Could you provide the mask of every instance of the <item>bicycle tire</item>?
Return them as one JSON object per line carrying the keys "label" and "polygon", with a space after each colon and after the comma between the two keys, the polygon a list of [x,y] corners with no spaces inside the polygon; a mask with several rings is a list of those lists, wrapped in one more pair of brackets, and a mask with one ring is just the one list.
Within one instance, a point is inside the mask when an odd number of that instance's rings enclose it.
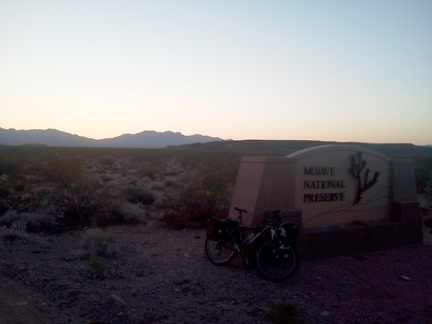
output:
{"label": "bicycle tire", "polygon": [[227,242],[221,241],[215,241],[206,239],[205,244],[205,252],[207,257],[213,264],[218,265],[226,265],[230,263],[234,258],[236,253],[233,247],[230,247]]}
{"label": "bicycle tire", "polygon": [[262,276],[267,279],[274,282],[282,282],[292,277],[298,269],[299,261],[298,253],[293,245],[289,245],[281,242],[277,242],[270,240],[266,240],[258,249],[256,255],[257,267]]}

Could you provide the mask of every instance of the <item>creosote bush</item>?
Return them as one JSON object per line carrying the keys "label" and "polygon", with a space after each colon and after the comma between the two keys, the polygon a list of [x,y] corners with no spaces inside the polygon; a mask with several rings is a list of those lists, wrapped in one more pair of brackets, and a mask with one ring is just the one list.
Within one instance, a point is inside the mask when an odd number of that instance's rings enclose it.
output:
{"label": "creosote bush", "polygon": [[32,188],[28,184],[23,177],[15,174],[9,176],[3,181],[0,182],[0,215],[10,211],[14,210],[18,212],[27,212],[35,210],[39,203],[38,192],[33,192]]}
{"label": "creosote bush", "polygon": [[71,227],[89,225],[93,222],[97,222],[98,217],[104,217],[111,212],[110,206],[106,204],[107,193],[100,186],[98,182],[87,179],[82,179],[65,187],[57,189],[53,197],[53,201],[59,214],[59,221]]}
{"label": "creosote bush", "polygon": [[147,206],[148,205],[152,205],[155,200],[155,198],[153,194],[136,186],[130,186],[132,187],[127,187],[124,191],[124,195],[127,201],[128,201],[135,204],[140,203]]}
{"label": "creosote bush", "polygon": [[60,186],[67,186],[76,181],[83,178],[85,169],[81,161],[74,157],[57,157],[50,160],[47,165],[46,174],[47,178],[54,182]]}
{"label": "creosote bush", "polygon": [[233,179],[229,173],[223,173],[216,170],[204,170],[196,175],[189,184],[181,190],[180,194],[176,194],[166,197],[165,201],[163,222],[170,227],[179,229],[188,228],[202,228],[206,226],[208,217],[211,215],[220,218],[227,217],[229,208],[229,201],[232,193],[233,183]]}
{"label": "creosote bush", "polygon": [[18,213],[16,210],[12,210],[5,213],[4,215],[0,216],[0,226],[12,229],[18,229],[24,232],[41,234],[39,233],[49,234],[58,233],[62,231],[62,227],[58,225],[52,217],[46,214],[23,212],[25,213]]}
{"label": "creosote bush", "polygon": [[[140,203],[118,202],[114,205],[111,217],[111,224],[146,224],[149,214],[146,210],[145,206]],[[104,225],[103,223],[99,225]]]}
{"label": "creosote bush", "polygon": [[418,160],[416,164],[416,168],[415,172],[417,192],[423,194],[428,194],[432,199],[432,159],[428,158],[424,158]]}

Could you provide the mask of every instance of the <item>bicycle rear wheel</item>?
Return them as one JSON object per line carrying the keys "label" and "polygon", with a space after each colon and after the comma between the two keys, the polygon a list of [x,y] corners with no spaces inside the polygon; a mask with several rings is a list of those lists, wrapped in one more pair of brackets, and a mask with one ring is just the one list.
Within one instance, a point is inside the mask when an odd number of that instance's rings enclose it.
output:
{"label": "bicycle rear wheel", "polygon": [[235,251],[231,243],[229,243],[222,241],[215,241],[206,239],[205,244],[205,252],[207,257],[213,264],[218,265],[225,265],[230,263],[234,259],[235,255]]}
{"label": "bicycle rear wheel", "polygon": [[299,260],[297,252],[294,247],[281,242],[277,242],[270,240],[263,243],[258,249],[256,257],[258,269],[263,276],[267,279],[274,282],[279,282],[284,281],[292,277],[295,273],[297,271]]}

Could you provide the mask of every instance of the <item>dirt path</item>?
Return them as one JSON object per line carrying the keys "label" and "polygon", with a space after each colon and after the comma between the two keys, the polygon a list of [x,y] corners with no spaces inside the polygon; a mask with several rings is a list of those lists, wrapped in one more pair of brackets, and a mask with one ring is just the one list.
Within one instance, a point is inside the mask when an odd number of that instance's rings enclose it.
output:
{"label": "dirt path", "polygon": [[174,231],[161,228],[154,224],[143,226],[120,226],[106,229],[122,249],[115,257],[105,258],[99,273],[89,271],[89,257],[81,246],[82,233],[72,233],[35,239],[29,238],[9,238],[0,245],[0,322],[5,323],[78,323],[89,322],[112,323],[196,323],[200,322],[217,323],[264,323],[267,315],[277,304],[292,305],[298,320],[310,323],[371,323],[404,322],[429,323],[432,316],[432,235],[425,231],[425,240],[427,244],[345,257],[338,257],[325,260],[303,262],[298,272],[293,279],[281,284],[271,283],[261,278],[255,269],[234,264],[226,267],[213,266],[206,258],[203,251],[204,231]]}

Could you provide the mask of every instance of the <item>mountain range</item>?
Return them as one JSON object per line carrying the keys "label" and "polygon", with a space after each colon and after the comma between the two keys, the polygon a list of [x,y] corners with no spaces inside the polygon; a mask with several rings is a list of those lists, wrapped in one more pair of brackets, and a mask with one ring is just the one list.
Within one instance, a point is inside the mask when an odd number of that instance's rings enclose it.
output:
{"label": "mountain range", "polygon": [[431,145],[420,146],[407,143],[385,144],[376,144],[356,142],[343,142],[308,140],[224,140],[220,138],[201,135],[193,135],[189,136],[170,131],[162,132],[151,131],[147,130],[136,134],[125,134],[111,138],[97,140],[76,135],[53,129],[41,130],[26,130],[4,129],[0,128],[0,145],[8,145],[12,146],[23,145],[41,145],[57,147],[92,147],[115,148],[166,148],[184,150],[190,150],[214,152],[233,152],[248,155],[287,155],[300,150],[320,145],[339,144],[357,145],[369,148],[393,158],[413,158],[421,156],[427,156],[432,157],[432,149]]}
{"label": "mountain range", "polygon": [[41,145],[61,147],[97,147],[130,148],[162,148],[171,145],[181,145],[197,143],[205,143],[215,141],[224,141],[220,138],[196,134],[197,135],[184,135],[178,132],[165,131],[167,132],[145,131],[135,134],[124,134],[116,137],[98,140],[80,136],[53,129],[41,130],[24,130],[6,129],[0,128],[0,145],[9,145],[13,146],[20,145]]}

